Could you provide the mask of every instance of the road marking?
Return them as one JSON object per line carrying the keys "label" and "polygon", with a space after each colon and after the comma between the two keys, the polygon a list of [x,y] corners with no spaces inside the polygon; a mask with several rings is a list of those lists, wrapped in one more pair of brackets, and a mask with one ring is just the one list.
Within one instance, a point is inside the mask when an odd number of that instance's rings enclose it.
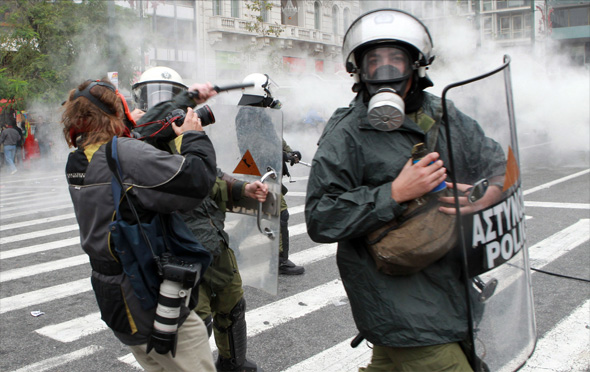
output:
{"label": "road marking", "polygon": [[137,369],[141,371],[145,370],[139,365],[132,353],[130,353],[118,358],[119,361]]}
{"label": "road marking", "polygon": [[532,372],[541,370],[546,371],[588,371],[590,366],[589,362],[590,358],[590,324],[588,314],[590,314],[590,299],[585,302],[567,317],[563,319],[549,332],[537,342],[535,351],[520,372]]}
{"label": "road marking", "polygon": [[69,214],[64,214],[50,217],[33,220],[31,220],[15,223],[10,224],[0,225],[0,231],[15,229],[25,227],[30,227],[34,225],[59,221],[68,219],[75,218],[75,213],[67,213]]}
{"label": "road marking", "polygon": [[[33,210],[33,213],[37,206],[54,205],[64,205],[64,201],[66,201],[68,205],[72,206],[71,198],[69,196],[63,197],[51,199],[45,202],[35,202],[34,205],[35,207]],[[0,211],[3,214],[7,212],[17,210],[21,210],[27,207],[20,203],[21,204],[13,207],[9,207],[3,208]]]}
{"label": "road marking", "polygon": [[289,191],[287,195],[285,196],[300,197],[304,197],[306,196],[306,192],[299,192]]}
{"label": "road marking", "polygon": [[[321,309],[329,305],[340,306],[349,303],[341,301],[346,295],[342,282],[338,279],[329,282],[311,289],[255,309],[246,312],[247,337],[251,337],[290,321],[303,317],[310,313]],[[121,361],[126,361],[132,364],[136,361],[128,355],[118,359]],[[213,353],[217,349],[213,336],[209,341]]]}
{"label": "road marking", "polygon": [[[539,269],[543,267],[579,246],[590,240],[590,219],[582,219],[577,222],[528,248],[529,260],[529,267]],[[480,278],[485,282],[493,278],[503,278],[498,283],[495,293],[496,295],[511,285],[517,280],[521,279],[523,272],[519,268],[515,268],[514,265],[504,264],[493,270],[487,272],[480,275]],[[519,263],[521,255],[519,252]]]}
{"label": "road marking", "polygon": [[14,296],[2,298],[0,300],[0,314],[29,307],[40,304],[75,295],[86,292],[91,290],[90,278],[85,278],[78,280],[65,283],[58,285],[20,294]]}
{"label": "road marking", "polygon": [[100,346],[92,345],[82,349],[66,354],[47,359],[24,367],[12,372],[41,372],[56,368],[65,364],[82,358],[95,353],[103,349],[104,348]]}
{"label": "road marking", "polygon": [[70,225],[64,226],[42,230],[39,230],[22,234],[14,235],[0,238],[0,245],[10,243],[31,239],[44,237],[56,234],[64,233],[74,231],[78,231],[79,227],[78,223]]}
{"label": "road marking", "polygon": [[335,256],[337,248],[337,243],[330,243],[328,244],[323,244],[307,249],[298,252],[293,254],[290,254],[290,258],[299,265],[307,265],[330,257]]}
{"label": "road marking", "polygon": [[372,349],[368,347],[367,342],[363,342],[354,349],[349,345],[353,338],[349,339],[319,353],[283,371],[284,372],[305,372],[312,371],[335,372],[357,372],[360,365],[365,366],[370,362],[372,354]]}
{"label": "road marking", "polygon": [[529,261],[531,267],[540,268],[546,265],[572,250],[578,246],[587,242],[590,238],[590,219],[580,219],[579,221],[568,227],[554,234],[529,248]]}
{"label": "road marking", "polygon": [[4,202],[11,202],[16,200],[25,199],[29,198],[32,195],[36,195],[39,193],[35,191],[26,191],[10,193],[3,191],[4,192],[0,192],[0,204],[1,202],[0,207],[4,206]]}
{"label": "road marking", "polygon": [[586,174],[590,173],[590,169],[586,169],[588,170],[581,171],[577,173],[561,178],[532,188],[524,191],[522,196],[525,196],[534,192],[545,189],[549,188],[555,185]]}
{"label": "road marking", "polygon": [[535,207],[552,208],[575,209],[590,209],[590,204],[586,203],[567,203],[545,202],[525,201],[525,207]]}
{"label": "road marking", "polygon": [[[246,321],[248,325],[248,337],[252,336],[279,325],[304,316],[331,304],[338,306],[348,302],[340,301],[347,296],[340,280],[334,280],[327,283],[272,303],[246,312]],[[81,338],[107,329],[105,323],[101,320],[99,311],[91,314],[64,322],[43,327],[34,331],[37,333],[55,340],[66,343],[75,341]],[[217,350],[214,338],[210,338],[211,350]]]}
{"label": "road marking", "polygon": [[0,260],[12,258],[20,256],[42,252],[66,247],[80,244],[80,237],[75,237],[66,239],[44,243],[37,245],[4,251],[0,251]]}
{"label": "road marking", "polygon": [[5,212],[0,212],[0,220],[9,220],[14,218],[33,214],[37,214],[41,212],[53,212],[57,210],[64,209],[73,209],[71,202],[67,205],[61,205],[57,207],[53,207],[39,208],[37,206],[33,209],[29,209],[14,213],[10,214],[6,214]]}
{"label": "road marking", "polygon": [[[50,200],[54,201],[58,198],[63,199],[71,199],[69,194],[53,192],[53,193],[39,194],[37,191],[34,196],[16,197],[9,196],[8,198],[4,197],[1,203],[0,208],[4,209],[12,205],[16,205],[21,208],[25,205],[36,205],[40,201],[46,200],[50,197]],[[25,200],[19,200],[23,198]]]}
{"label": "road marking", "polygon": [[48,262],[10,270],[4,271],[0,273],[0,283],[40,274],[71,267],[89,263],[89,259],[88,255],[85,254],[63,259],[55,260]]}
{"label": "road marking", "polygon": [[42,328],[35,330],[36,333],[64,343],[67,343],[75,341],[83,337],[91,335],[99,332],[108,329],[107,325],[102,321],[100,312],[95,312],[82,317],[75,318],[65,322],[46,326]]}

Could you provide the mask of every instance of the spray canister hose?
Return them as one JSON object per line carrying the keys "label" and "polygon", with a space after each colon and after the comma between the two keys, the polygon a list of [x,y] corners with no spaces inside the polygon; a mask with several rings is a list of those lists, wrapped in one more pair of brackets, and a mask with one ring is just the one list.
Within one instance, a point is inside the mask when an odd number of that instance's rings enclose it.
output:
{"label": "spray canister hose", "polygon": [[[412,149],[412,163],[415,164],[428,154],[428,150],[425,144],[423,143],[419,143],[415,145],[414,145]],[[433,193],[441,191],[445,189],[446,187],[446,182],[444,181],[437,186],[432,190],[431,189],[430,193]],[[432,164],[433,162],[429,163]]]}

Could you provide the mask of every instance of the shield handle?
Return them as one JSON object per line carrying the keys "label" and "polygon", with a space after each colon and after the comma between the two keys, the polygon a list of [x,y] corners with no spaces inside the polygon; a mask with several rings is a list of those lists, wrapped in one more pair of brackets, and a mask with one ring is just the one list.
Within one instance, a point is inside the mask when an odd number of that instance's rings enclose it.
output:
{"label": "shield handle", "polygon": [[[258,202],[257,224],[259,231],[270,239],[274,239],[276,234],[272,230],[267,227],[263,229],[261,225],[262,213],[262,202]],[[275,170],[271,167],[267,167],[267,172],[261,178],[259,182],[264,183],[267,178],[269,177],[273,179],[277,179],[277,174]]]}

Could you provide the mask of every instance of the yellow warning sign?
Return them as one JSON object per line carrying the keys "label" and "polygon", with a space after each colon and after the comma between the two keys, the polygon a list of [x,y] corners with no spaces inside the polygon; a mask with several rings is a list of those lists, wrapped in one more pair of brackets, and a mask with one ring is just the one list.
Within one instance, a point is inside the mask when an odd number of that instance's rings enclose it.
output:
{"label": "yellow warning sign", "polygon": [[511,147],[508,147],[508,156],[506,166],[506,170],[504,183],[503,188],[503,192],[507,191],[510,187],[516,183],[519,177],[519,170],[517,162]]}
{"label": "yellow warning sign", "polygon": [[233,172],[235,174],[244,174],[248,175],[261,176],[261,174],[249,150],[247,150]]}

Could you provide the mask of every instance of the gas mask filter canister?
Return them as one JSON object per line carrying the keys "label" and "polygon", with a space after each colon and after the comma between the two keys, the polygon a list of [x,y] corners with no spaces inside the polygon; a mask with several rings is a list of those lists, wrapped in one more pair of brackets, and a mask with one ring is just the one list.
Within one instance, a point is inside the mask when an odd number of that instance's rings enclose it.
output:
{"label": "gas mask filter canister", "polygon": [[400,127],[405,119],[405,105],[403,99],[398,95],[394,89],[390,88],[381,88],[371,98],[368,105],[368,122],[375,128],[382,131],[391,131]]}

